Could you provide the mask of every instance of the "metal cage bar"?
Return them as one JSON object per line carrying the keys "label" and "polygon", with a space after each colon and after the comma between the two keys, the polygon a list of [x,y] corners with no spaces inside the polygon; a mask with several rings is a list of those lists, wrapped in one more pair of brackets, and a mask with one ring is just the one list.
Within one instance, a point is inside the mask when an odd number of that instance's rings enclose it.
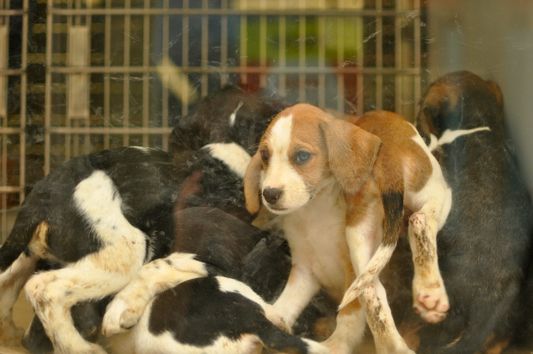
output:
{"label": "metal cage bar", "polygon": [[[30,24],[28,20],[29,0],[23,0],[22,8],[11,8],[8,0],[0,0],[0,36],[12,37],[9,30],[2,29],[15,17],[23,18],[21,65],[10,65],[1,59],[8,41],[0,40],[0,115],[8,115],[0,123],[2,175],[0,188],[2,213],[1,237],[5,237],[9,223],[7,219],[8,195],[18,195],[18,201],[22,201],[27,182],[26,154],[29,146],[41,155],[44,175],[68,157],[91,151],[129,144],[140,144],[167,148],[172,123],[181,116],[188,114],[195,99],[229,83],[240,85],[251,91],[269,87],[291,102],[306,101],[343,112],[360,113],[369,108],[393,108],[412,112],[420,97],[423,29],[420,19],[421,0],[391,2],[387,0],[327,0],[297,1],[243,0],[161,1],[139,0],[111,1],[55,0],[40,1],[36,11],[46,10],[40,21]],[[27,143],[24,132],[27,128],[27,98],[30,93],[43,101],[42,111],[32,110],[32,119],[42,130],[43,144],[37,149]],[[8,145],[7,138],[16,135],[20,144],[18,162],[20,172],[17,177],[7,166]],[[20,79],[20,111],[10,111],[10,99],[6,100],[6,85],[12,85],[12,79]],[[71,105],[81,97],[74,95],[75,78],[86,78],[86,98],[79,113],[75,113]],[[77,28],[86,28],[84,51],[92,53],[88,58],[72,47],[82,43],[69,35]],[[34,64],[44,68],[42,82],[28,75],[27,67]],[[41,36],[32,39],[39,49],[28,54],[29,25]],[[407,22],[414,31],[404,31]],[[387,45],[391,37],[395,42]]]}
{"label": "metal cage bar", "polygon": [[[16,213],[18,204],[22,203],[25,197],[26,167],[27,163],[26,136],[25,131],[27,123],[27,73],[28,57],[26,43],[28,43],[28,23],[29,0],[24,0],[17,5],[8,0],[0,1],[0,144],[1,148],[0,159],[1,172],[0,185],[0,243],[4,240],[11,228]],[[9,52],[14,46],[9,45],[12,40],[17,40],[21,41],[20,52]],[[18,62],[10,60],[11,55],[20,58]],[[20,6],[16,8],[12,6]]]}

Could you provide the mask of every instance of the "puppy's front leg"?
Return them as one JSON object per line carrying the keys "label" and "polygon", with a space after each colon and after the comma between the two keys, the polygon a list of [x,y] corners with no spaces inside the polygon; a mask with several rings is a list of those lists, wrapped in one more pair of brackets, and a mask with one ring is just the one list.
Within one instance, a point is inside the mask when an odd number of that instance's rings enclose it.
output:
{"label": "puppy's front leg", "polygon": [[300,314],[320,288],[320,286],[317,280],[312,273],[310,269],[297,263],[293,263],[287,282],[283,291],[274,304],[274,308],[282,317],[287,327],[291,329]]}

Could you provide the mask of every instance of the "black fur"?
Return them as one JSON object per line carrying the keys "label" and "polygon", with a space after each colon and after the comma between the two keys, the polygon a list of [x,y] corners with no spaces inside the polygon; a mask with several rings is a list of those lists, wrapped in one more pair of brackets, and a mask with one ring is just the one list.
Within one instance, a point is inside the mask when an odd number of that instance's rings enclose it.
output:
{"label": "black fur", "polygon": [[46,221],[49,226],[47,237],[48,252],[52,258],[65,263],[74,262],[91,253],[99,250],[100,246],[98,238],[92,235],[92,229],[73,204],[73,193],[77,184],[96,170],[103,170],[112,180],[123,201],[123,212],[128,221],[147,235],[147,240],[155,256],[160,257],[168,253],[173,241],[173,226],[172,210],[177,193],[178,182],[171,156],[164,152],[154,149],[143,151],[136,148],[121,148],[73,158],[54,170],[36,185],[24,202],[13,229],[5,243],[0,250],[0,270],[5,270],[26,248],[38,223]]}
{"label": "black fur", "polygon": [[383,245],[395,245],[397,242],[401,231],[403,220],[403,193],[396,191],[390,191],[382,193],[382,202],[385,213],[385,217],[383,223]]}
{"label": "black fur", "polygon": [[[190,114],[179,119],[172,132],[170,139],[170,152],[174,153],[186,150],[197,150],[210,143],[225,142],[235,142],[247,150],[249,154],[253,154],[257,148],[258,140],[268,125],[273,116],[288,106],[280,98],[266,92],[257,94],[253,93],[248,93],[235,86],[228,85],[215,94],[205,97],[194,106]],[[229,117],[242,102],[242,106],[238,110],[235,125],[229,126]]]}
{"label": "black fur", "polygon": [[[473,353],[486,349],[485,344],[510,339],[516,331],[523,305],[520,293],[529,259],[533,226],[533,210],[530,198],[511,150],[504,126],[502,101],[486,81],[469,72],[458,72],[443,76],[430,86],[423,101],[418,120],[418,126],[422,134],[432,133],[438,137],[447,129],[466,129],[489,125],[491,132],[481,132],[459,138],[452,143],[442,147],[438,154],[445,176],[453,191],[453,205],[446,223],[438,237],[439,263],[450,300],[451,309],[446,320],[437,325],[424,327],[420,332],[421,340],[420,353]],[[436,103],[427,99],[436,87],[446,88],[447,93]],[[453,106],[452,95],[457,95],[457,105]]]}
{"label": "black fur", "polygon": [[267,347],[282,350],[290,348],[297,353],[307,353],[307,346],[303,341],[280,330],[265,318],[263,311],[259,305],[243,296],[232,292],[224,292],[220,291],[218,282],[212,277],[207,277],[186,282],[162,293],[154,300],[149,325],[149,330],[156,335],[169,331],[178,342],[200,347],[212,344],[218,337],[223,336],[235,340],[239,338],[244,333],[258,335]]}

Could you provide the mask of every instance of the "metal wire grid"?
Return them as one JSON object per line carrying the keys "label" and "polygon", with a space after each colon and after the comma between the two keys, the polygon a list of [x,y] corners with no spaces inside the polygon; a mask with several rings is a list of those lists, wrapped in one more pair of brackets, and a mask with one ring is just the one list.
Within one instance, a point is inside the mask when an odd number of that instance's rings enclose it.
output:
{"label": "metal wire grid", "polygon": [[[2,137],[2,228],[2,240],[10,227],[8,208],[22,201],[26,187],[34,182],[26,177],[26,98],[29,94],[41,109],[32,109],[31,122],[42,139],[29,138],[40,142],[29,146],[35,151],[44,174],[61,162],[73,156],[104,148],[134,144],[167,148],[168,137],[173,121],[186,114],[194,100],[231,82],[254,90],[264,86],[276,90],[291,101],[306,101],[340,111],[357,113],[376,108],[395,110],[411,117],[420,96],[422,56],[422,25],[420,0],[321,0],[288,2],[283,0],[123,0],[39,0],[31,11],[46,13],[42,23],[32,21],[33,49],[29,64],[39,66],[44,74],[27,77],[28,0],[15,9],[13,0],[0,0],[0,27],[15,17],[22,17],[20,66],[16,68],[2,68],[2,46],[0,42],[0,94],[3,77],[20,77],[20,112],[12,112],[3,121],[0,133]],[[7,168],[10,145],[18,147],[18,173]],[[8,193],[17,193],[17,201],[8,205]],[[18,145],[7,143],[11,135],[18,135]],[[6,121],[17,122],[17,126],[10,126]]]}
{"label": "metal wire grid", "polygon": [[[1,213],[0,217],[1,225],[0,230],[4,236],[10,227],[12,218],[9,217],[8,208],[19,203],[24,197],[24,187],[26,166],[25,162],[26,150],[26,137],[25,132],[26,120],[27,75],[26,70],[28,57],[26,47],[22,44],[27,42],[28,34],[28,0],[21,1],[9,0],[0,0],[0,136],[1,174],[0,189]],[[18,34],[11,37],[12,31]]]}

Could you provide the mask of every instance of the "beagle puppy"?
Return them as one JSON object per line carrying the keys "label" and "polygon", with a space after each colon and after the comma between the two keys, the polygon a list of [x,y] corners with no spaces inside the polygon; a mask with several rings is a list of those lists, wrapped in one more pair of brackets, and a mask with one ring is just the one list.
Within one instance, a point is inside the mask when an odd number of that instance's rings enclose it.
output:
{"label": "beagle puppy", "polygon": [[368,113],[360,118],[346,121],[334,118],[323,110],[308,104],[298,104],[284,110],[275,117],[266,130],[245,174],[244,187],[247,209],[252,213],[258,212],[262,203],[270,212],[276,214],[290,246],[292,266],[287,285],[274,305],[290,328],[308,301],[322,287],[341,305],[335,330],[325,343],[333,353],[351,353],[361,340],[365,326],[365,316],[373,335],[378,353],[413,353],[407,346],[395,327],[384,289],[378,278],[379,273],[391,256],[400,233],[405,208],[414,211],[409,220],[409,238],[415,266],[413,285],[415,310],[428,322],[438,322],[444,318],[449,307],[447,296],[438,266],[436,246],[436,234],[445,221],[451,206],[451,192],[444,179],[438,163],[412,125],[396,114],[382,111]]}

